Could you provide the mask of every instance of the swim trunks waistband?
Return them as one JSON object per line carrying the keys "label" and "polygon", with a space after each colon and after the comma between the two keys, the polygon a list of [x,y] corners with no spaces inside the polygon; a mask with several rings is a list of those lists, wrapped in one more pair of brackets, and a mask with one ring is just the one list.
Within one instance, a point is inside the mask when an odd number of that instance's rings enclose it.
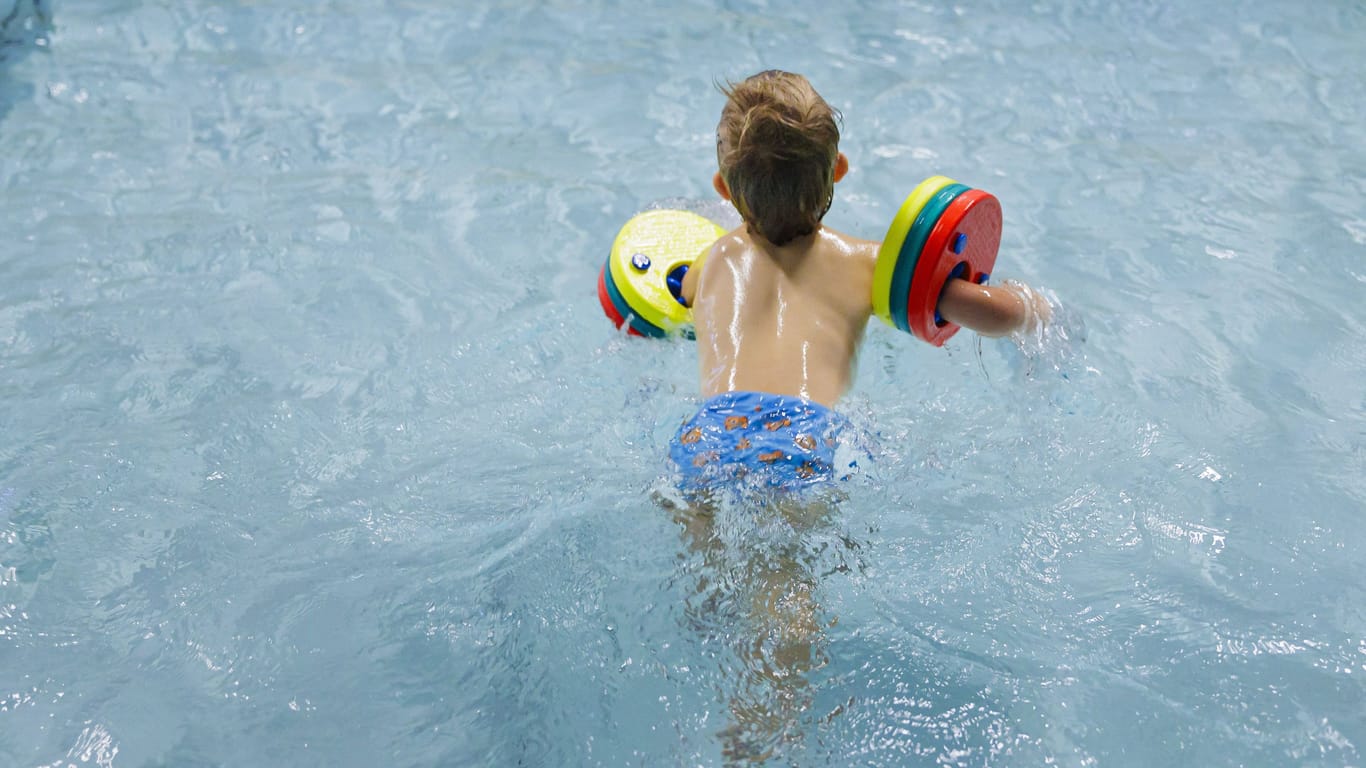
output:
{"label": "swim trunks waistband", "polygon": [[742,391],[719,394],[705,401],[699,411],[682,425],[670,445],[670,457],[682,473],[686,485],[698,486],[713,482],[749,477],[767,485],[796,488],[830,479],[834,473],[835,450],[847,421],[826,406],[799,397]]}

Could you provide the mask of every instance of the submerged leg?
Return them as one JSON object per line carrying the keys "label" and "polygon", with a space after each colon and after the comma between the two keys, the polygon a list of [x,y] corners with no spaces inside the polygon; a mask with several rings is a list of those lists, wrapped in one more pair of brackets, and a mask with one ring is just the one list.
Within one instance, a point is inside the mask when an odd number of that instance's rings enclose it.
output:
{"label": "submerged leg", "polygon": [[[738,663],[728,696],[731,722],[720,734],[728,764],[754,763],[769,760],[784,744],[802,741],[801,722],[813,700],[808,674],[825,662],[818,646],[824,629],[816,596],[818,583],[799,543],[771,548],[764,541],[753,547],[739,541],[728,546],[717,533],[717,509],[705,504],[673,510],[689,550],[702,556],[703,567],[697,575],[697,595],[700,599],[689,611],[696,626],[716,626],[717,616],[707,615],[729,606],[736,611],[726,637]],[[779,498],[744,510],[756,523],[781,517],[800,539],[802,534],[827,522],[833,508],[830,504]]]}

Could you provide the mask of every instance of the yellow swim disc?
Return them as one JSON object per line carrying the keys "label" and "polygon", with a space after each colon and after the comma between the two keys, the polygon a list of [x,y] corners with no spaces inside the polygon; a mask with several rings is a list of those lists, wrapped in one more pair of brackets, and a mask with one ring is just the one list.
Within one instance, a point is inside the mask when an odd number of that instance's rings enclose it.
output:
{"label": "yellow swim disc", "polygon": [[691,311],[676,299],[668,284],[668,277],[681,267],[692,263],[726,231],[707,218],[691,212],[678,210],[654,210],[637,214],[622,227],[614,241],[608,261],[610,276],[630,311],[643,320],[667,332],[683,329],[691,323]]}
{"label": "yellow swim disc", "polygon": [[[893,219],[879,250],[874,273],[872,292],[872,305],[875,314],[888,324],[895,326],[891,313],[889,300],[896,264],[906,238],[917,216],[932,197],[954,181],[944,176],[931,176],[917,185],[903,203]],[[905,301],[904,295],[900,300]]]}

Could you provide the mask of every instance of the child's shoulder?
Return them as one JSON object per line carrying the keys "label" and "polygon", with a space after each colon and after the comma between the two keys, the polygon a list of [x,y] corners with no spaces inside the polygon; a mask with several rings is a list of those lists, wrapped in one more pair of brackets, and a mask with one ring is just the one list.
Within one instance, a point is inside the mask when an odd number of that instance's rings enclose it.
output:
{"label": "child's shoulder", "polygon": [[867,263],[870,268],[875,263],[880,245],[879,241],[865,239],[849,235],[830,228],[822,226],[820,248],[833,256]]}

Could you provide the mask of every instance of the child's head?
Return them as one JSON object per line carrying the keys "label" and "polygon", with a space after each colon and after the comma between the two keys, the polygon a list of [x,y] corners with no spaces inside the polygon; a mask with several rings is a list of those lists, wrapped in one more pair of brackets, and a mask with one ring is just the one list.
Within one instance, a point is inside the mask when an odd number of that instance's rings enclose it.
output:
{"label": "child's head", "polygon": [[833,186],[848,166],[838,149],[839,133],[835,112],[803,76],[771,69],[721,89],[728,98],[717,129],[718,172],[716,182],[718,191],[733,202],[751,231],[778,246],[815,231],[833,199]]}

